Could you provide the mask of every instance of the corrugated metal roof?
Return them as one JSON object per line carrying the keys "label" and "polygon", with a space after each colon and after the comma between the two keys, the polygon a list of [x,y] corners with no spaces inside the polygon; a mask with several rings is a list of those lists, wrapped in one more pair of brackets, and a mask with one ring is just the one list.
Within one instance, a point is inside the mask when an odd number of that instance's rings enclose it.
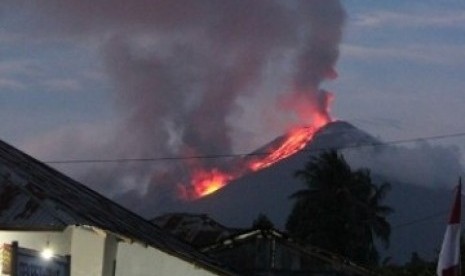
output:
{"label": "corrugated metal roof", "polygon": [[236,232],[236,229],[227,228],[211,218],[206,214],[176,213],[169,213],[171,214],[166,214],[153,219],[150,221],[162,229],[187,242],[197,248],[200,248],[218,241],[221,239],[231,235]]}
{"label": "corrugated metal roof", "polygon": [[213,269],[217,272],[227,275],[234,274],[224,268],[211,258],[199,252],[190,246],[176,239],[148,221],[83,185],[0,140],[0,229],[22,228],[27,229],[66,227],[68,225],[86,225],[93,226],[119,234],[152,246],[171,254],[205,267]]}
{"label": "corrugated metal roof", "polygon": [[242,246],[245,243],[253,243],[258,239],[276,240],[290,248],[292,248],[304,255],[311,257],[330,264],[335,268],[350,272],[356,275],[373,275],[373,273],[365,268],[352,263],[351,261],[344,257],[316,247],[307,245],[306,246],[295,243],[290,237],[274,228],[269,229],[253,229],[247,230],[241,233],[237,233],[215,244],[210,245],[202,249],[203,252],[208,252],[215,255],[215,252],[219,252],[233,248]]}

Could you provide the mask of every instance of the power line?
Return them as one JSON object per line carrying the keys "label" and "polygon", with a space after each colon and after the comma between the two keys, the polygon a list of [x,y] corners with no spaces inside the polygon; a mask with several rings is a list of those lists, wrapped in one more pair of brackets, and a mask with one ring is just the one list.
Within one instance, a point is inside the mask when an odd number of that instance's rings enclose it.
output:
{"label": "power line", "polygon": [[392,226],[392,229],[396,229],[403,228],[416,224],[431,220],[432,219],[441,216],[443,216],[450,212],[450,210],[444,210],[439,212],[438,212],[413,220],[402,223]]}
{"label": "power line", "polygon": [[[182,157],[177,156],[153,158],[126,158],[104,159],[88,159],[66,160],[60,160],[46,161],[43,163],[54,164],[68,164],[91,163],[115,163],[138,162],[174,161],[178,160],[201,159],[215,159],[241,157],[254,156],[268,155],[270,152],[254,152],[250,153],[222,154],[190,156]],[[331,148],[336,150],[362,148],[365,147],[375,147],[400,144],[425,141],[439,140],[448,138],[461,137],[465,136],[465,132],[461,132],[457,133],[447,134],[442,135],[418,137],[407,139],[393,140],[384,142],[368,143],[349,146]],[[443,210],[438,212],[392,226],[392,229],[404,228],[433,219],[437,217],[446,215],[450,210]],[[302,152],[315,152],[328,150],[328,148],[322,148],[318,149],[303,149]]]}
{"label": "power line", "polygon": [[[412,220],[402,223],[396,225],[391,228],[394,229],[395,229],[407,227],[412,225],[424,222],[435,218],[440,216],[444,216],[450,213],[451,210],[446,210],[444,209],[435,213],[431,214]],[[456,192],[457,188],[456,189],[455,187],[454,192]]]}
{"label": "power line", "polygon": [[[270,154],[272,152],[254,152],[250,153],[242,153],[220,154],[189,156],[176,156],[160,157],[138,158],[123,158],[101,159],[81,159],[59,160],[54,160],[44,161],[44,163],[51,164],[73,164],[96,163],[117,163],[140,162],[174,161],[182,160],[201,159],[214,159],[233,158],[240,157],[261,156]],[[334,147],[332,148],[303,149],[299,152],[315,152],[324,151],[330,149],[340,150],[347,149],[351,149],[367,147],[375,147],[410,143],[415,142],[439,140],[448,138],[461,137],[465,136],[465,132],[461,132],[457,133],[447,134],[442,135],[419,137],[407,139],[394,140],[383,142],[367,143],[349,146]]]}

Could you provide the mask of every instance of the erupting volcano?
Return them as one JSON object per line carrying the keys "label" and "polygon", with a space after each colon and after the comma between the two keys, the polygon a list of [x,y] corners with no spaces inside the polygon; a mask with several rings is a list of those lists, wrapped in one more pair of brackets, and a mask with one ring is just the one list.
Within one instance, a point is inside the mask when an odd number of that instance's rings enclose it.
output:
{"label": "erupting volcano", "polygon": [[215,192],[222,188],[232,181],[239,178],[248,173],[258,171],[268,167],[282,160],[291,156],[304,148],[310,142],[317,131],[332,121],[329,115],[327,115],[328,108],[325,107],[324,116],[316,111],[313,117],[316,118],[312,125],[293,128],[279,140],[275,141],[263,149],[245,156],[232,165],[230,170],[222,170],[215,168],[208,170],[198,169],[192,173],[190,185],[188,188],[183,187],[181,190],[182,197],[188,199],[197,199],[206,196]]}
{"label": "erupting volcano", "polygon": [[[231,182],[248,174],[262,170],[280,161],[293,155],[308,145],[317,131],[332,121],[328,111],[332,97],[331,93],[319,88],[323,81],[332,80],[338,76],[335,67],[338,56],[345,16],[345,12],[339,0],[303,0],[289,6],[279,4],[275,1],[244,1],[249,5],[253,3],[261,6],[256,9],[267,13],[260,17],[252,13],[250,20],[238,20],[236,16],[224,26],[227,31],[212,37],[213,41],[221,37],[221,43],[213,43],[209,51],[202,56],[209,57],[212,53],[217,53],[214,59],[199,59],[200,63],[189,64],[189,68],[196,68],[194,75],[181,78],[188,80],[196,80],[184,87],[176,83],[181,79],[177,75],[173,75],[174,83],[167,86],[166,92],[178,87],[182,88],[177,95],[189,91],[186,97],[186,112],[181,112],[182,117],[174,116],[174,126],[167,128],[172,132],[180,131],[181,151],[203,155],[209,152],[214,154],[221,153],[229,157],[235,156],[232,152],[233,139],[230,135],[234,130],[229,122],[229,116],[235,112],[240,98],[245,98],[254,93],[266,94],[276,105],[272,118],[279,122],[278,114],[282,115],[287,124],[277,123],[286,134],[269,146],[250,154],[241,156],[229,161],[218,160],[218,164],[212,164],[211,160],[201,160],[187,155],[189,180],[179,179],[181,197],[187,199],[197,199],[213,193]],[[253,106],[254,115],[268,112],[265,106]],[[269,12],[274,10],[282,16],[279,25],[276,16],[269,16]],[[227,43],[223,43],[225,33],[234,35]],[[230,25],[229,22],[243,22],[244,28],[237,28],[237,24]],[[179,99],[174,98],[165,101],[163,107]],[[250,10],[250,6],[242,10],[236,15],[245,16],[244,10]],[[184,64],[198,59],[178,62]],[[167,67],[163,72],[170,72],[171,67]],[[271,66],[276,66],[277,70],[269,70]],[[273,87],[280,87],[278,91],[273,91]],[[184,76],[188,69],[179,74]],[[209,69],[202,75],[204,68]],[[212,62],[212,66],[204,67]],[[159,80],[171,79],[163,77]]]}

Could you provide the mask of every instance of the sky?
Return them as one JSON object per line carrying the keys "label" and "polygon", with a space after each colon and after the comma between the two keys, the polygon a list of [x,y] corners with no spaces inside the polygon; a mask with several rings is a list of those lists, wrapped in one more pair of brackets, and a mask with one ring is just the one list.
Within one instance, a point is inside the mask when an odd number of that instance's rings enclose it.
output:
{"label": "sky", "polygon": [[[168,157],[186,154],[221,154],[250,152],[286,132],[290,125],[306,123],[298,111],[285,106],[289,96],[300,99],[303,90],[311,99],[310,107],[325,113],[321,106],[330,91],[334,96],[330,110],[333,118],[347,121],[382,140],[387,141],[452,134],[465,131],[465,77],[465,1],[400,0],[384,1],[350,0],[340,1],[345,11],[341,11],[338,1],[182,1],[96,1],[41,1],[3,0],[0,7],[0,138],[43,161],[61,160]],[[136,187],[142,191],[158,179],[171,179],[164,173],[179,164],[129,163],[117,167],[106,164],[63,164],[54,166],[109,196]],[[441,140],[441,144],[450,147],[465,148],[465,136]],[[306,48],[313,43],[324,46],[315,54]],[[299,62],[305,56],[309,62]],[[314,74],[306,74],[309,67]]]}

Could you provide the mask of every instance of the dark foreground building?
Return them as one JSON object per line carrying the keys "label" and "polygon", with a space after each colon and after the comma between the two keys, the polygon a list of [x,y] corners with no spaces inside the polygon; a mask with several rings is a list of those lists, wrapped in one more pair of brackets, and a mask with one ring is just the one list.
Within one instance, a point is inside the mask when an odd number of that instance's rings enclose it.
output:
{"label": "dark foreground building", "polygon": [[176,213],[162,216],[152,220],[155,224],[197,247],[203,252],[215,258],[238,271],[243,275],[372,275],[369,271],[357,265],[342,257],[318,248],[299,245],[283,233],[273,228],[263,229],[248,229],[250,230],[228,228],[216,222],[205,214],[196,214]]}
{"label": "dark foreground building", "polygon": [[148,221],[88,188],[5,143],[0,140],[0,250],[1,256],[0,275],[8,275],[101,276],[198,275],[237,275],[221,263],[202,253],[192,246],[180,240]]}

